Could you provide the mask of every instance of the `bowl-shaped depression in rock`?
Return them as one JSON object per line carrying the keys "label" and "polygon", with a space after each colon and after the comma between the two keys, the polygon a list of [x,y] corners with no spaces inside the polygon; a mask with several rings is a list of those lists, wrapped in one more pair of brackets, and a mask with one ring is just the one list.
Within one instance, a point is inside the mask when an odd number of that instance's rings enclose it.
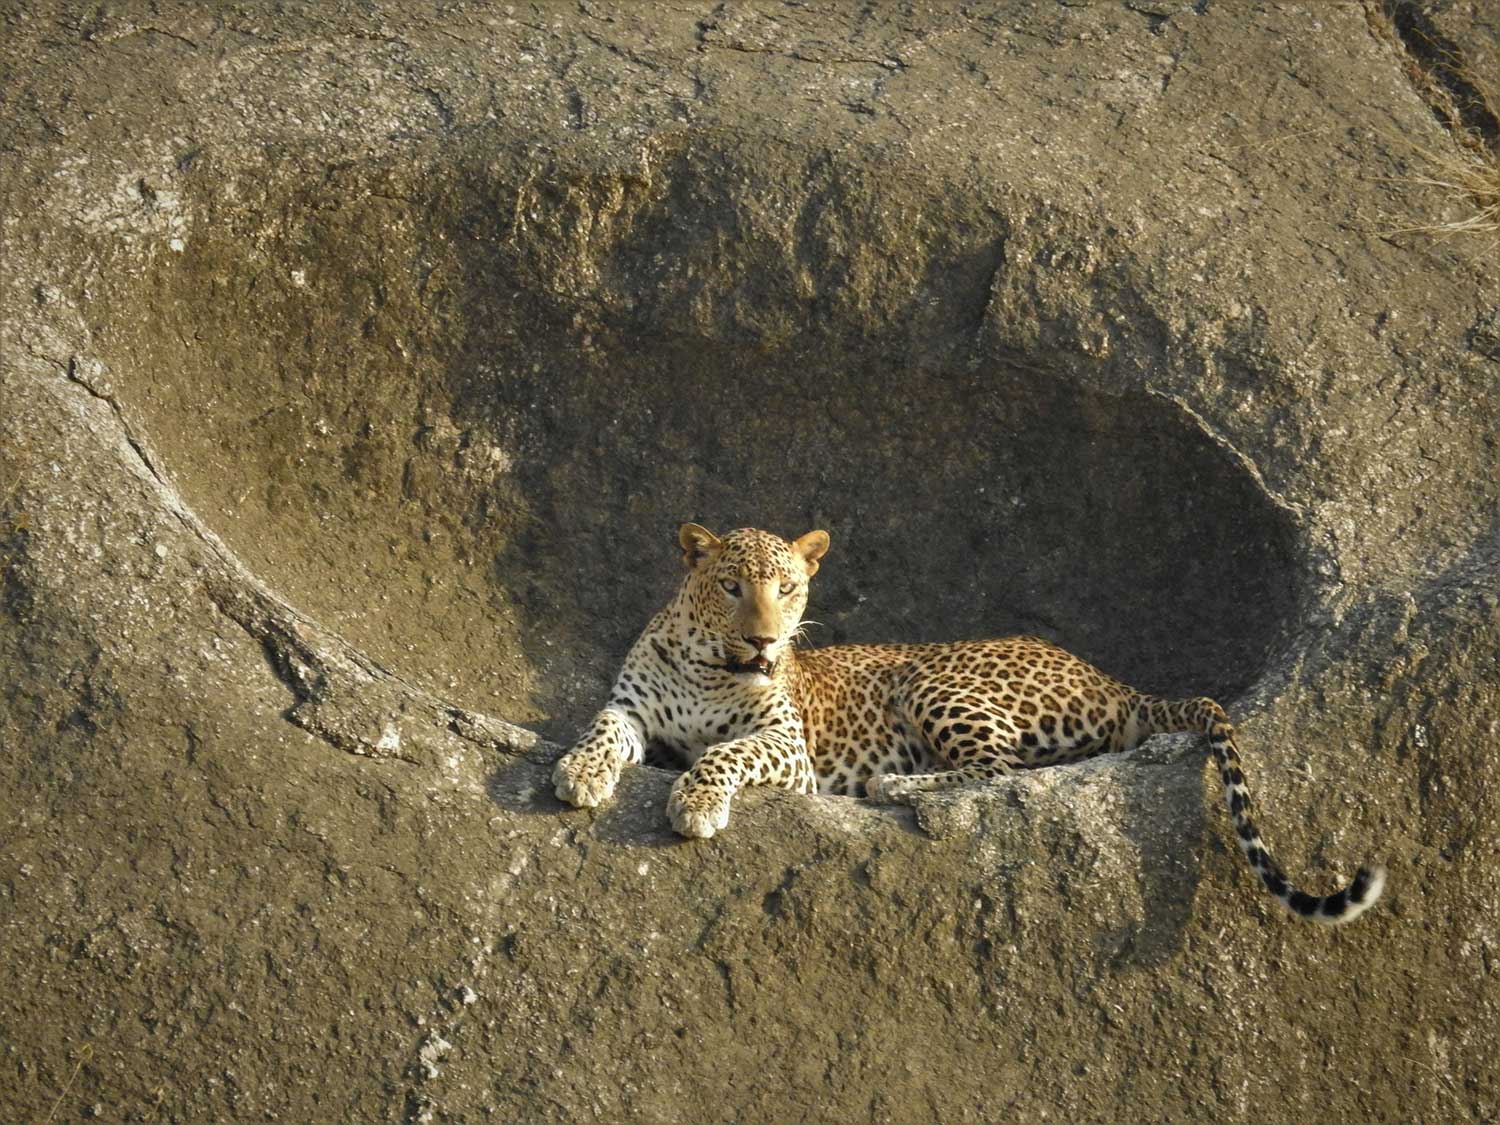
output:
{"label": "bowl-shaped depression in rock", "polygon": [[205,156],[186,174],[176,241],[153,255],[146,276],[100,277],[123,307],[99,333],[107,376],[188,502],[273,588],[380,660],[460,701],[564,736],[598,704],[627,645],[679,580],[676,526],[690,519],[719,530],[755,524],[788,535],[826,526],[834,543],[810,599],[815,642],[954,639],[1039,631],[1148,691],[1234,695],[1254,683],[1298,608],[1303,565],[1295,525],[1239,463],[1171,402],[1130,387],[1083,386],[1039,355],[1000,359],[975,347],[987,286],[1004,263],[1003,240],[948,195],[925,201],[917,219],[891,218],[914,186],[842,182],[810,202],[775,177],[714,179],[690,151],[642,182],[558,171],[555,182],[495,184],[473,160],[409,169],[353,166],[311,182],[292,157],[253,168],[218,168]]}

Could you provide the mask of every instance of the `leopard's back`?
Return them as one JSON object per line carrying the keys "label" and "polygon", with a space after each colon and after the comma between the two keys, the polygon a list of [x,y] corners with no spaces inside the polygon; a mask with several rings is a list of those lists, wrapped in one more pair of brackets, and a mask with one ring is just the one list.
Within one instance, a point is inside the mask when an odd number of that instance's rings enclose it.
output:
{"label": "leopard's back", "polygon": [[1013,636],[995,639],[928,644],[844,645],[798,651],[791,685],[823,792],[862,796],[865,781],[879,774],[919,772],[930,768],[944,755],[961,759],[976,752],[987,735],[998,734],[1011,743],[1016,767],[1056,764],[1134,745],[1132,720],[1139,693],[1041,637]]}

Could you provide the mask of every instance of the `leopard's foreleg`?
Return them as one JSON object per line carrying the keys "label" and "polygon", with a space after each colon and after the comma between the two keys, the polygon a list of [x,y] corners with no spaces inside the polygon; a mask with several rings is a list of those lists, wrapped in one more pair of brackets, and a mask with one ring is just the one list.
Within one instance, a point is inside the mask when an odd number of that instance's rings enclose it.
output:
{"label": "leopard's foreleg", "polygon": [[646,745],[645,730],[637,719],[617,707],[607,707],[597,714],[589,730],[556,764],[552,777],[557,798],[577,807],[597,807],[612,796],[623,768],[627,765],[639,764],[643,759]]}
{"label": "leopard's foreleg", "polygon": [[731,799],[741,788],[754,785],[772,786],[806,794],[817,792],[812,761],[800,731],[785,727],[777,727],[711,746],[674,783],[666,808],[673,829],[684,836],[706,838],[727,826]]}

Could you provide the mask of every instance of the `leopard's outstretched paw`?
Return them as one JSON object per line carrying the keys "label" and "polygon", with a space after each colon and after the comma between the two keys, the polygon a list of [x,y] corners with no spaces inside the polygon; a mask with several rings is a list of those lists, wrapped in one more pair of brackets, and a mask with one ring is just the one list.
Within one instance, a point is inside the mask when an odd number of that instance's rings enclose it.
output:
{"label": "leopard's outstretched paw", "polygon": [[732,792],[719,786],[701,782],[695,783],[689,780],[689,774],[683,774],[674,785],[667,804],[667,813],[674,830],[685,837],[708,838],[727,826]]}
{"label": "leopard's outstretched paw", "polygon": [[556,796],[561,800],[578,808],[595,808],[607,801],[613,794],[620,775],[618,764],[603,756],[587,753],[568,753],[558,760],[552,775]]}

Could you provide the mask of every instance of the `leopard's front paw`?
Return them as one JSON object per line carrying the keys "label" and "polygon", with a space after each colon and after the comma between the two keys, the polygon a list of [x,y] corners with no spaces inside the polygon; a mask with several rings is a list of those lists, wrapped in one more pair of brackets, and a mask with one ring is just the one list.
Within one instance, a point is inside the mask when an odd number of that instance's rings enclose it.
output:
{"label": "leopard's front paw", "polygon": [[667,805],[667,813],[674,830],[685,837],[708,838],[727,826],[732,791],[717,785],[694,780],[686,772],[674,784]]}
{"label": "leopard's front paw", "polygon": [[613,757],[591,752],[570,752],[558,760],[552,775],[556,796],[561,800],[578,808],[593,808],[602,804],[612,796],[620,775],[620,766]]}

